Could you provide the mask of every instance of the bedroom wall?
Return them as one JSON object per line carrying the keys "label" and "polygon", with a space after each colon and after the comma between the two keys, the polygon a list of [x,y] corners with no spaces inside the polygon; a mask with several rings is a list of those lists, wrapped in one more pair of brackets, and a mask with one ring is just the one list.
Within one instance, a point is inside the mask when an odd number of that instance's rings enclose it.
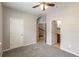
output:
{"label": "bedroom wall", "polygon": [[51,31],[52,25],[51,24],[53,20],[61,20],[62,21],[61,26],[61,49],[62,49],[69,52],[79,56],[79,45],[78,47],[79,43],[79,3],[73,3],[71,4],[67,7],[64,9],[62,9],[58,11],[52,12],[47,14],[47,19],[46,17],[47,21],[47,37],[46,41],[47,39],[47,44],[52,45],[53,44],[52,39],[53,41],[52,36],[52,29]]}
{"label": "bedroom wall", "polygon": [[3,42],[3,50],[11,49],[10,48],[10,18],[12,18],[23,19],[24,21],[24,46],[31,44],[37,43],[36,42],[36,19],[37,19],[36,15],[34,15],[27,13],[23,12],[13,9],[5,7],[3,7],[3,13],[4,11],[3,16],[3,21],[4,19],[3,26],[4,26],[3,29],[4,29],[3,32],[4,30],[3,37],[4,37]]}

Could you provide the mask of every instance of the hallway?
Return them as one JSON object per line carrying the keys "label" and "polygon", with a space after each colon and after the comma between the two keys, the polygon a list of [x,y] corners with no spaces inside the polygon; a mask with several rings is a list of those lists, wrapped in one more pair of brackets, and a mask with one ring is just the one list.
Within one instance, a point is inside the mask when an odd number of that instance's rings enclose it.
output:
{"label": "hallway", "polygon": [[3,53],[3,57],[76,57],[76,56],[67,52],[61,50],[52,46],[46,45],[47,44],[42,44],[38,43],[40,44],[34,44],[22,47],[10,50]]}

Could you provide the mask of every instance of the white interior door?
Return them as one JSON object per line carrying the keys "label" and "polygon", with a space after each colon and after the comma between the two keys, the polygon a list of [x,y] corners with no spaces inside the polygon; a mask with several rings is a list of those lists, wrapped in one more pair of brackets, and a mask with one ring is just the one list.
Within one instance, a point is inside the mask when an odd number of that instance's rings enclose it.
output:
{"label": "white interior door", "polygon": [[57,43],[57,22],[54,20],[52,23],[52,42],[53,44]]}
{"label": "white interior door", "polygon": [[19,47],[23,46],[24,41],[23,43],[24,39],[24,34],[23,29],[24,31],[23,27],[24,23],[23,24],[23,20],[20,19],[10,18],[10,48],[12,48],[10,49]]}

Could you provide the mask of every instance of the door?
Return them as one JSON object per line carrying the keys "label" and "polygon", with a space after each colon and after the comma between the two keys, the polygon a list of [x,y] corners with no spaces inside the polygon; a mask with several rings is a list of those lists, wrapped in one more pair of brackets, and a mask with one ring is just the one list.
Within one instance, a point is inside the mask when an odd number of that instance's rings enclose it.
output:
{"label": "door", "polygon": [[23,20],[20,19],[10,18],[10,46],[11,50],[13,48],[15,48],[23,46],[23,42],[24,44],[23,40],[24,42],[24,32],[22,31],[24,31],[23,27],[24,25]]}
{"label": "door", "polygon": [[54,21],[52,21],[52,42],[53,44],[57,43],[57,23],[54,19]]}

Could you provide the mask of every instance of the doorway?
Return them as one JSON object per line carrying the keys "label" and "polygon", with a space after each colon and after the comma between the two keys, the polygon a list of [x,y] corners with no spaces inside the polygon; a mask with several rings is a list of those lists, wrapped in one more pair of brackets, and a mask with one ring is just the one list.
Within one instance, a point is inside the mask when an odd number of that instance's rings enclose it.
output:
{"label": "doorway", "polygon": [[24,27],[23,29],[24,24],[22,19],[10,18],[10,49],[12,49],[23,46],[24,40]]}
{"label": "doorway", "polygon": [[46,22],[44,18],[43,20],[40,16],[37,20],[37,43],[40,43],[45,44],[46,42]]}
{"label": "doorway", "polygon": [[59,20],[55,20],[53,21],[52,22],[52,33],[53,45],[58,48],[60,48],[61,38],[61,21]]}

